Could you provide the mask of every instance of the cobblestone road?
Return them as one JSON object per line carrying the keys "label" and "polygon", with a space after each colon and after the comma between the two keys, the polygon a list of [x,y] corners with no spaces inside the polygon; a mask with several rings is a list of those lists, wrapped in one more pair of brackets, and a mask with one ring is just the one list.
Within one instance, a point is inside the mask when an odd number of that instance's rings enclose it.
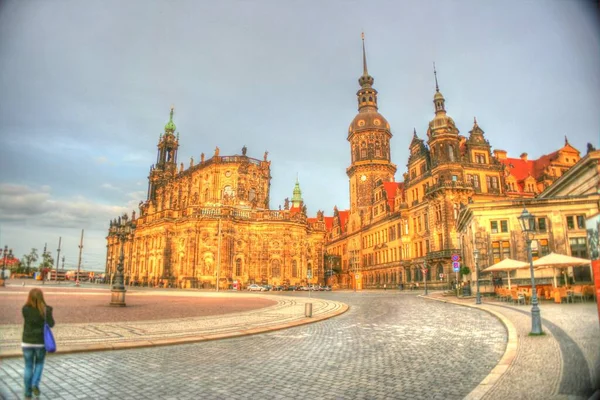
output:
{"label": "cobblestone road", "polygon": [[[507,338],[505,329],[497,319],[482,311],[439,302],[426,301],[412,294],[393,292],[339,292],[315,294],[350,304],[351,309],[341,316],[317,323],[266,334],[194,344],[120,351],[100,352],[49,356],[47,360],[41,389],[43,398],[56,399],[243,399],[251,398],[284,399],[461,399],[485,378],[503,355]],[[3,360],[0,366],[0,383],[6,399],[21,398],[23,358]]]}

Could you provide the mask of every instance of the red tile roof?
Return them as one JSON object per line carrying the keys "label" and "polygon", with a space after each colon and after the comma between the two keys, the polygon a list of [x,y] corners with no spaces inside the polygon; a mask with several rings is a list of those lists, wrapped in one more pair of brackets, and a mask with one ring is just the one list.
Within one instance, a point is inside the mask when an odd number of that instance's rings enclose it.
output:
{"label": "red tile roof", "polygon": [[385,182],[383,183],[384,187],[385,191],[386,191],[388,204],[391,210],[395,209],[394,208],[394,202],[397,192],[398,189],[402,190],[403,188],[403,182]]}
{"label": "red tile roof", "polygon": [[346,210],[342,211],[338,211],[338,215],[340,220],[340,225],[342,233],[347,231],[346,226],[349,214],[349,210]]}
{"label": "red tile roof", "polygon": [[326,231],[331,231],[333,226],[333,218],[335,217],[324,217],[325,227],[326,227]]}

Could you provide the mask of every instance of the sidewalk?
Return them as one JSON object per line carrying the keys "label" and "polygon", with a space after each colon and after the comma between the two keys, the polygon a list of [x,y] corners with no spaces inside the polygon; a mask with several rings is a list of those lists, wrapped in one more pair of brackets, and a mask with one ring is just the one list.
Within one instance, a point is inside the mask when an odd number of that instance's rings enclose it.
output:
{"label": "sidewalk", "polygon": [[444,296],[442,292],[435,292],[424,298],[485,310],[500,319],[508,330],[508,341],[505,354],[499,363],[490,373],[466,398],[470,400],[481,399],[490,400],[551,398],[552,399],[587,400],[595,392],[594,398],[598,398],[600,386],[600,326],[595,302],[568,304],[541,303],[540,306],[544,336],[529,336],[531,329],[531,306],[513,305],[488,298],[482,298],[482,305],[475,305],[475,298],[458,298],[454,296]]}
{"label": "sidewalk", "polygon": [[[181,292],[157,289],[146,293],[138,293],[139,296],[155,295],[180,297],[185,296],[198,298],[247,299],[267,298],[276,303],[271,306],[253,309],[249,311],[222,313],[214,315],[195,317],[179,317],[175,315],[170,319],[135,321],[71,323],[57,324],[53,331],[58,347],[57,353],[67,353],[155,346],[212,340],[273,331],[323,320],[344,313],[349,307],[340,302],[318,298],[288,297],[271,294],[264,296],[257,293],[223,292],[203,292],[199,291]],[[21,342],[22,324],[1,325],[0,334],[0,358],[22,357]],[[78,295],[99,296],[98,288],[77,288]],[[305,303],[312,303],[312,318],[305,317]],[[63,294],[73,289],[64,285],[55,294]],[[100,308],[98,312],[106,312],[116,310],[108,308]],[[25,296],[30,287],[24,287],[21,296]],[[110,298],[109,290],[104,290],[103,297]]]}

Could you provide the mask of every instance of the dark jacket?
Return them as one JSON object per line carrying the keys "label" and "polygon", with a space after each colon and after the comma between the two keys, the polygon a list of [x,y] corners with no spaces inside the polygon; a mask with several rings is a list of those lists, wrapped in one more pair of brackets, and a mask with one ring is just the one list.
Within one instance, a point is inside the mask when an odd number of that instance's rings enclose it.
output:
{"label": "dark jacket", "polygon": [[[33,344],[44,344],[43,328],[45,320],[44,321],[44,316],[40,315],[38,309],[27,306],[23,306],[22,312],[24,319],[24,326],[22,338],[22,343]],[[53,327],[55,323],[52,312],[52,307],[46,306],[47,314],[46,321],[50,327]]]}

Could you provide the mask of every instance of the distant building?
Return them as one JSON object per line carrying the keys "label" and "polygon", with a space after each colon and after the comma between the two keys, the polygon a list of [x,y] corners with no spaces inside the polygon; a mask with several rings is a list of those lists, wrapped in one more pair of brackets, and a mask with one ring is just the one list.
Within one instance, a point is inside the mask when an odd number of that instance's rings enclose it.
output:
{"label": "distant building", "polygon": [[[135,227],[124,243],[124,273],[126,282],[133,284],[191,287],[214,287],[218,281],[221,288],[230,287],[235,280],[245,286],[251,283],[278,285],[317,284],[323,281],[325,224],[322,212],[315,218],[307,218],[298,180],[295,185],[291,207],[287,198],[283,209],[269,210],[270,166],[266,151],[262,160],[248,157],[244,146],[241,154],[226,156],[220,155],[218,146],[209,160],[202,154],[199,164],[190,159],[189,168],[176,164],[179,141],[171,110],[170,119],[158,143],[157,161],[150,169],[147,199],[140,203],[140,215],[111,221],[107,239],[108,245],[106,273],[115,274],[120,254],[119,226],[125,222]],[[309,270],[313,278],[307,279]]]}

